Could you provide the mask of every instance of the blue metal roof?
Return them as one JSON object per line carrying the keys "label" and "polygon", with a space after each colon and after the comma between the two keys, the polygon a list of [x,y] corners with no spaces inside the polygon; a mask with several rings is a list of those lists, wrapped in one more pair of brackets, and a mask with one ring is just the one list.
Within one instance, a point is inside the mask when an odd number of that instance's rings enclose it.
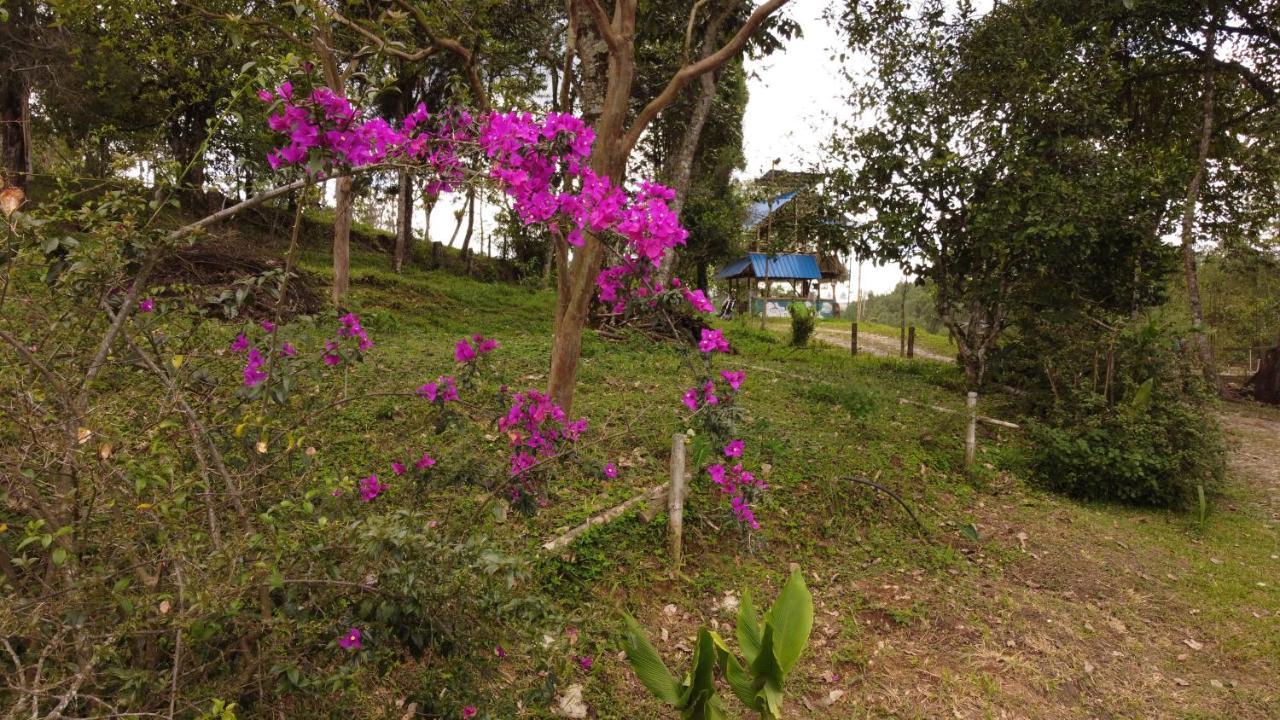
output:
{"label": "blue metal roof", "polygon": [[821,280],[821,274],[816,256],[809,254],[782,254],[748,253],[747,256],[731,263],[715,275],[716,279],[728,279],[742,277],[770,278],[780,280]]}
{"label": "blue metal roof", "polygon": [[743,228],[748,229],[753,228],[771,214],[796,197],[798,190],[777,196],[769,200],[752,202],[747,206],[746,217]]}

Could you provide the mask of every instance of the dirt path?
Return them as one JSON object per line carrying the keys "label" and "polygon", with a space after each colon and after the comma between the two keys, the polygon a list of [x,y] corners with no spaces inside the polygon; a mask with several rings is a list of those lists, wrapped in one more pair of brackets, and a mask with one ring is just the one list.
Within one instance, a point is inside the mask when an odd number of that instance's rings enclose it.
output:
{"label": "dirt path", "polygon": [[1268,502],[1267,519],[1273,523],[1280,522],[1280,412],[1246,405],[1231,406],[1222,416],[1222,421],[1234,443],[1229,461],[1233,475],[1255,487]]}
{"label": "dirt path", "polygon": [[[859,333],[859,351],[881,356],[898,356],[900,351],[900,338],[886,336],[863,331]],[[819,327],[815,329],[814,336],[824,343],[847,349],[850,345],[850,331],[829,327]],[[951,362],[952,358],[926,350],[917,345],[915,352],[916,357],[943,362]]]}

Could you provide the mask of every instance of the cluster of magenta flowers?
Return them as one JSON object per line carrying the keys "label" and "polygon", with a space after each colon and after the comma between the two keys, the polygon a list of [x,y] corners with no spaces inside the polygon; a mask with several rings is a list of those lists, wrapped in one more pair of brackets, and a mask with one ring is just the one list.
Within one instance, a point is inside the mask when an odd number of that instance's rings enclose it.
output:
{"label": "cluster of magenta flowers", "polygon": [[484,338],[481,334],[474,334],[470,340],[463,338],[456,343],[454,355],[456,362],[463,364],[473,363],[486,354],[501,347],[496,340]]}
{"label": "cluster of magenta flowers", "polygon": [[425,399],[430,403],[443,405],[449,402],[457,402],[460,398],[455,379],[451,376],[438,376],[435,381],[426,383],[418,387],[415,392],[417,396]]}
{"label": "cluster of magenta flowers", "polygon": [[[268,363],[268,355],[251,343],[247,335],[241,331],[232,342],[229,347],[232,352],[245,354],[245,364],[242,370],[242,382],[244,387],[250,388],[261,384],[267,380],[269,376],[267,369]],[[279,350],[279,354],[284,357],[296,357],[296,350],[290,343],[284,342]],[[275,332],[276,325],[267,320],[263,320],[259,325],[268,336]]]}
{"label": "cluster of magenta flowers", "polygon": [[[377,473],[372,473],[358,481],[357,489],[360,499],[365,502],[371,502],[379,497],[384,492],[390,488],[389,484],[379,479]],[[430,456],[429,452],[423,452],[419,458],[413,463],[413,468],[424,473],[436,464],[436,460]],[[406,474],[409,470],[405,463],[397,459],[390,462],[393,475],[398,477]],[[341,491],[335,491],[335,495],[339,495]]]}
{"label": "cluster of magenta flowers", "polygon": [[569,421],[565,412],[546,395],[535,390],[514,393],[508,411],[498,422],[499,429],[508,435],[512,452],[510,460],[510,473],[514,481],[511,486],[512,501],[517,501],[535,494],[527,474],[529,470],[540,463],[557,456],[578,441],[588,424],[585,418]]}
{"label": "cluster of magenta flowers", "polygon": [[[612,232],[626,240],[615,265],[603,269],[596,278],[601,298],[615,313],[624,311],[627,300],[650,298],[666,289],[655,281],[655,272],[666,252],[685,243],[688,234],[668,205],[675,195],[669,187],[644,181],[632,192],[595,173],[587,163],[595,138],[592,130],[577,116],[555,113],[539,118],[528,113],[491,113],[478,119],[463,111],[446,110],[433,115],[421,104],[398,125],[365,113],[323,86],[308,93],[299,92],[287,81],[273,91],[262,89],[258,96],[275,110],[268,120],[270,129],[287,137],[287,142],[269,152],[268,161],[274,169],[300,165],[319,176],[382,163],[413,164],[426,179],[429,193],[452,191],[469,178],[488,177],[511,199],[516,213],[525,224],[542,224],[571,245],[583,246],[587,232],[598,237]],[[700,312],[710,311],[710,305],[700,292],[687,292],[684,297]]]}
{"label": "cluster of magenta flowers", "polygon": [[[729,495],[732,511],[739,521],[753,529],[759,529],[759,524],[750,505],[750,495],[768,488],[766,483],[744,468],[742,462],[737,462],[731,468],[722,463],[713,464],[707,467],[707,471],[712,481],[724,494]],[[741,440],[733,440],[723,448],[724,456],[729,459],[740,458],[744,448]]]}

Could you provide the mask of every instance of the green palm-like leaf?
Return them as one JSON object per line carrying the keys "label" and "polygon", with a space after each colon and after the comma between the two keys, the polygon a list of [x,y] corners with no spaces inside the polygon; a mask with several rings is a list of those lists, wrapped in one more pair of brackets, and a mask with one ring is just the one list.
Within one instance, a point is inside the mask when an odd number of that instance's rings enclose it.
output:
{"label": "green palm-like leaf", "polygon": [[790,577],[765,617],[766,635],[772,627],[772,650],[782,674],[777,679],[779,688],[806,647],[813,624],[813,610],[812,597],[798,569]]}
{"label": "green palm-like leaf", "polygon": [[760,651],[761,641],[759,619],[752,601],[751,592],[748,590],[743,592],[740,602],[736,626],[737,638],[747,665],[750,666],[755,660]]}
{"label": "green palm-like leaf", "polygon": [[720,668],[734,695],[747,707],[758,712],[759,708],[752,676],[732,652],[723,639],[718,633],[712,632],[711,636],[715,644]]}
{"label": "green palm-like leaf", "polygon": [[623,644],[629,663],[640,680],[653,695],[665,703],[676,705],[681,701],[680,686],[663,662],[641,627],[630,615],[625,616],[626,627]]}
{"label": "green palm-like leaf", "polygon": [[699,632],[692,659],[692,663],[678,707],[682,709],[692,709],[708,702],[707,698],[714,695],[716,654],[714,644],[708,630],[704,626]]}

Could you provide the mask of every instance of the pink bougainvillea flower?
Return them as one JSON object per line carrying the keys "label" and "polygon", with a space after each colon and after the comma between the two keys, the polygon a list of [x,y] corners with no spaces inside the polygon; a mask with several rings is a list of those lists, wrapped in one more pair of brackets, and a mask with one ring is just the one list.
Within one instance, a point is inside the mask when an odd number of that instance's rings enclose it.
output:
{"label": "pink bougainvillea flower", "polygon": [[723,454],[727,457],[741,457],[744,449],[744,442],[738,438],[729,442],[723,449]]}
{"label": "pink bougainvillea flower", "polygon": [[243,372],[243,384],[247,387],[252,387],[261,383],[267,379],[268,375],[262,368],[266,361],[265,356],[255,347],[249,350]]}
{"label": "pink bougainvillea flower", "polygon": [[500,348],[500,345],[497,340],[485,338],[481,335],[477,334],[471,338],[476,345],[476,352],[479,354],[484,354]]}
{"label": "pink bougainvillea flower", "polygon": [[720,464],[714,464],[706,468],[713,482],[725,490],[726,482],[726,468]]}
{"label": "pink bougainvillea flower", "polygon": [[406,471],[406,466],[398,461],[393,461],[391,464],[394,474],[398,476],[403,475]]}
{"label": "pink bougainvillea flower", "polygon": [[234,352],[243,352],[249,349],[249,343],[248,339],[244,333],[239,333],[230,345],[229,349]]}
{"label": "pink bougainvillea flower", "polygon": [[508,656],[505,650],[500,644],[495,647],[495,655],[500,659],[504,659]]}
{"label": "pink bougainvillea flower", "polygon": [[734,391],[739,389],[746,376],[745,371],[734,371],[722,370],[721,375]]}
{"label": "pink bougainvillea flower", "polygon": [[603,472],[604,476],[610,479],[614,479],[618,477],[619,471],[617,465],[611,462],[604,465]]}
{"label": "pink bougainvillea flower", "polygon": [[138,308],[141,313],[150,313],[154,311],[155,303],[153,299],[149,298],[146,298],[138,302]]}
{"label": "pink bougainvillea flower", "polygon": [[593,658],[590,656],[575,656],[574,660],[582,670],[589,672],[592,668],[593,664]]}
{"label": "pink bougainvillea flower", "polygon": [[387,485],[379,481],[376,474],[371,475],[359,481],[359,492],[361,499],[365,502],[370,502],[375,499],[387,489]]}
{"label": "pink bougainvillea flower", "polygon": [[427,399],[430,402],[435,402],[438,394],[438,387],[436,383],[427,383],[417,388],[416,392],[417,396]]}
{"label": "pink bougainvillea flower", "polygon": [[335,366],[341,362],[341,356],[337,354],[337,343],[332,340],[326,340],[324,346],[325,352],[322,356],[323,362],[329,366]]}
{"label": "pink bougainvillea flower", "polygon": [[703,400],[706,405],[718,405],[719,399],[715,392],[715,387],[714,382],[709,380],[703,385]]}
{"label": "pink bougainvillea flower", "polygon": [[294,357],[297,353],[296,348],[292,344],[288,342],[284,342],[282,346],[281,353],[285,356],[290,357]]}
{"label": "pink bougainvillea flower", "polygon": [[682,395],[682,402],[692,411],[696,411],[698,406],[698,392],[697,388],[690,388]]}
{"label": "pink bougainvillea flower", "polygon": [[274,97],[270,90],[264,88],[257,91],[257,97],[263,102],[269,103],[273,101]]}
{"label": "pink bougainvillea flower", "polygon": [[729,345],[721,330],[704,328],[701,332],[701,339],[698,346],[700,351],[704,353],[719,352],[729,352]]}
{"label": "pink bougainvillea flower", "polygon": [[353,627],[347,630],[338,640],[338,644],[344,649],[349,650],[360,650],[362,647],[362,633],[360,629]]}
{"label": "pink bougainvillea flower", "polygon": [[478,709],[472,705],[463,707],[461,716],[463,720],[470,720],[478,715]]}
{"label": "pink bougainvillea flower", "polygon": [[263,330],[268,333],[272,333],[276,328],[276,324],[268,320],[265,319],[261,321],[260,325]]}
{"label": "pink bougainvillea flower", "polygon": [[697,311],[703,313],[710,313],[714,312],[714,307],[701,289],[691,290],[685,289],[682,294],[688,303]]}
{"label": "pink bougainvillea flower", "polygon": [[436,462],[427,452],[423,452],[421,457],[415,462],[415,468],[422,470],[428,469],[436,464]]}
{"label": "pink bougainvillea flower", "polygon": [[470,362],[476,359],[477,355],[476,351],[466,339],[462,339],[456,343],[454,356],[457,363],[465,363]]}

